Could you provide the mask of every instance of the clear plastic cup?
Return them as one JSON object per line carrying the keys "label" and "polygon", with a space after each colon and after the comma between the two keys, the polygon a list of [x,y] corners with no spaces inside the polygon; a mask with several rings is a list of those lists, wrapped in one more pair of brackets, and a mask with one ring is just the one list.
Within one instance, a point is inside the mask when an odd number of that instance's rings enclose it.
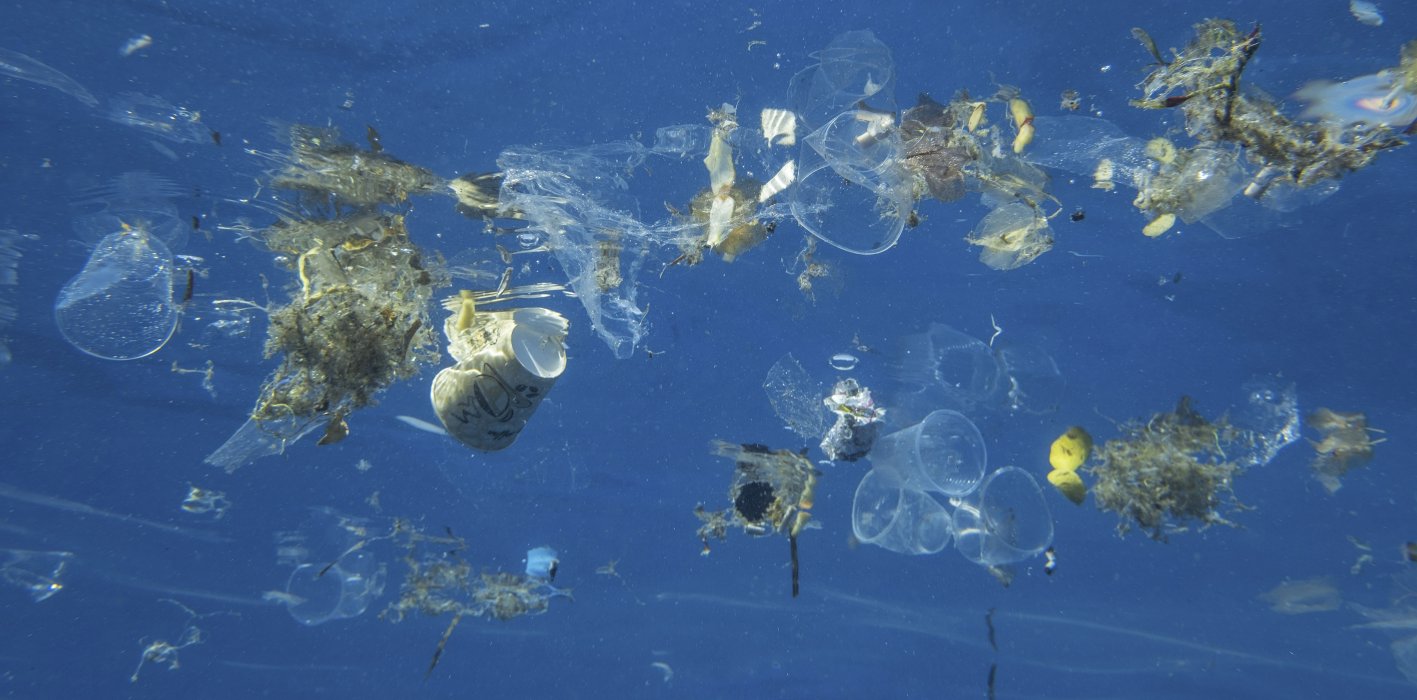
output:
{"label": "clear plastic cup", "polygon": [[987,460],[987,454],[982,436],[975,425],[964,415],[952,410],[938,410],[927,415],[920,423],[878,439],[868,457],[875,469],[892,473],[903,483],[917,490],[938,492],[954,498],[974,492],[983,478]]}
{"label": "clear plastic cup", "polygon": [[951,517],[949,512],[929,494],[901,483],[894,475],[873,470],[866,474],[859,485],[853,501],[853,532],[858,541],[875,545],[897,553],[910,554],[933,554],[945,548],[951,540]]}
{"label": "clear plastic cup", "polygon": [[1037,555],[1052,543],[1054,532],[1052,517],[1043,493],[1034,477],[1025,470],[1010,466],[991,473],[981,486],[976,497],[959,505],[954,512],[952,525],[956,536],[956,547],[969,561],[988,566],[997,566],[1022,561]]}

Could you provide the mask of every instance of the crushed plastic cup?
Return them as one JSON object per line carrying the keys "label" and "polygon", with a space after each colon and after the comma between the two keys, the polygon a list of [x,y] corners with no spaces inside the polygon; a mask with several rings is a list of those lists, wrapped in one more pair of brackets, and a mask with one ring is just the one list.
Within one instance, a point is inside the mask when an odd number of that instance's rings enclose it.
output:
{"label": "crushed plastic cup", "polygon": [[504,449],[514,442],[566,366],[565,339],[568,321],[555,312],[540,307],[491,312],[480,311],[471,327],[459,330],[454,318],[444,325],[449,338],[449,352],[457,361],[456,365],[444,369],[434,378],[430,394],[435,412],[451,436],[474,449],[492,451]]}

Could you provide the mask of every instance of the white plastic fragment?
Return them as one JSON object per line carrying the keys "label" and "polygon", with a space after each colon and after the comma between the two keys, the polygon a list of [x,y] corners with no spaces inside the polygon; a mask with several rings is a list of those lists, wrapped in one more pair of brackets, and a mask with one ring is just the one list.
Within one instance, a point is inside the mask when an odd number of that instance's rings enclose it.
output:
{"label": "white plastic fragment", "polygon": [[796,117],[795,113],[782,109],[768,108],[761,111],[761,124],[763,135],[769,146],[777,145],[784,146],[791,146],[795,145]]}
{"label": "white plastic fragment", "polygon": [[128,57],[141,50],[151,46],[153,43],[153,39],[150,35],[142,34],[129,39],[119,50],[119,55],[123,57]]}
{"label": "white plastic fragment", "polygon": [[1379,9],[1376,4],[1363,0],[1350,0],[1349,7],[1350,13],[1360,22],[1368,26],[1377,27],[1383,25],[1384,19]]}
{"label": "white plastic fragment", "polygon": [[725,194],[715,198],[710,207],[708,222],[708,232],[706,243],[708,247],[716,247],[725,240],[729,232],[735,203],[732,197]]}
{"label": "white plastic fragment", "polygon": [[765,202],[770,198],[785,189],[795,181],[796,175],[796,161],[790,160],[779,169],[775,175],[764,184],[760,190],[758,199],[759,203]]}
{"label": "white plastic fragment", "polygon": [[732,148],[727,142],[722,130],[716,129],[712,138],[708,154],[704,159],[704,163],[709,172],[711,191],[717,195],[724,194],[735,183],[735,173],[732,158]]}

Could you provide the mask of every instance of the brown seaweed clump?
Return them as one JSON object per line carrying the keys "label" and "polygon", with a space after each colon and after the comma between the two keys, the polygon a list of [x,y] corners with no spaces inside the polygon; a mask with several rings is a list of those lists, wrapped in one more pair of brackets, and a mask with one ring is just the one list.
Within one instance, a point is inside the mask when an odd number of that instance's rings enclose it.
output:
{"label": "brown seaweed clump", "polygon": [[[291,303],[271,310],[266,357],[280,356],[283,362],[265,384],[252,417],[258,422],[278,425],[292,418],[298,423],[329,415],[333,423],[341,423],[348,412],[372,404],[375,395],[395,382],[416,376],[421,366],[437,360],[436,338],[426,310],[434,288],[442,282],[424,268],[419,248],[410,241],[400,216],[371,215],[378,224],[349,225],[342,220],[296,222],[287,227],[272,227],[272,235],[282,238],[280,247],[309,245],[294,262],[301,286]],[[303,243],[288,235],[290,227],[307,227],[309,238]],[[349,230],[373,230],[375,236],[343,235]]]}
{"label": "brown seaweed clump", "polygon": [[715,440],[714,454],[733,459],[736,467],[728,495],[733,507],[720,511],[709,511],[700,503],[694,512],[702,524],[697,533],[703,545],[702,555],[710,554],[709,538],[725,540],[729,526],[741,528],[750,535],[763,536],[778,532],[789,538],[793,598],[799,594],[799,568],[797,538],[810,521],[818,473],[804,455],[790,450],[772,450],[761,444],[736,444]]}
{"label": "brown seaweed clump", "polygon": [[[1406,145],[1398,130],[1382,126],[1320,124],[1287,118],[1277,100],[1257,90],[1242,89],[1241,76],[1262,43],[1259,25],[1245,33],[1229,20],[1207,19],[1194,26],[1195,36],[1181,51],[1173,50],[1171,58],[1163,57],[1152,38],[1140,28],[1132,32],[1154,58],[1152,71],[1139,86],[1144,96],[1131,104],[1144,109],[1176,109],[1184,113],[1186,133],[1198,140],[1197,149],[1216,149],[1227,143],[1244,147],[1244,158],[1259,170],[1245,189],[1245,195],[1259,199],[1274,185],[1300,190],[1331,181],[1369,165],[1381,151]],[[1159,205],[1142,207],[1160,213],[1175,210]]]}
{"label": "brown seaweed clump", "polygon": [[970,138],[965,126],[977,103],[969,101],[966,94],[945,106],[922,93],[918,98],[917,105],[905,111],[901,119],[900,131],[904,166],[920,178],[924,190],[918,197],[926,194],[942,202],[951,202],[962,198],[966,193],[966,168],[979,158],[980,146],[974,138]]}
{"label": "brown seaweed clump", "polygon": [[1215,524],[1234,525],[1221,515],[1221,509],[1242,507],[1233,498],[1232,481],[1241,466],[1227,458],[1224,447],[1242,436],[1224,417],[1211,422],[1194,409],[1188,397],[1182,397],[1173,412],[1153,415],[1148,421],[1122,424],[1123,435],[1094,450],[1092,466],[1087,469],[1097,481],[1092,491],[1099,508],[1117,513],[1122,518],[1117,530],[1122,534],[1137,526],[1155,539],[1164,541],[1166,533],[1184,530],[1189,522],[1199,522],[1203,528]]}
{"label": "brown seaweed clump", "polygon": [[435,669],[452,634],[464,617],[488,617],[504,621],[527,615],[539,615],[548,612],[552,597],[573,598],[570,589],[556,588],[548,580],[529,574],[518,574],[500,571],[476,573],[464,555],[468,548],[467,541],[448,532],[447,536],[430,535],[404,523],[389,536],[407,548],[403,560],[408,569],[397,599],[379,614],[380,618],[397,624],[416,612],[431,617],[452,615],[435,649],[427,673]]}

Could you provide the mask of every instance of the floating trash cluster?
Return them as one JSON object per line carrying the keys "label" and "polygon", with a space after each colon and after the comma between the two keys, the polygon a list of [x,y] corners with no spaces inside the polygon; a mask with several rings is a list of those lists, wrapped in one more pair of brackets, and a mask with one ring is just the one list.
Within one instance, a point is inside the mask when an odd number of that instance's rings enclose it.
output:
{"label": "floating trash cluster", "polygon": [[[205,462],[229,472],[318,432],[317,446],[357,436],[357,415],[397,384],[424,377],[437,424],[403,415],[401,421],[485,454],[517,448],[551,391],[571,368],[568,346],[594,335],[616,359],[650,356],[652,282],[749,258],[788,225],[805,244],[785,269],[808,301],[836,274],[819,253],[882,256],[924,224],[930,203],[979,202],[956,232],[991,275],[1032,265],[1055,247],[1062,204],[1052,174],[1070,173],[1106,192],[1131,189],[1140,232],[1152,240],[1196,222],[1222,229],[1221,215],[1241,202],[1287,212],[1332,194],[1342,179],[1406,143],[1417,127],[1417,40],[1402,47],[1394,65],[1340,82],[1315,81],[1298,90],[1299,114],[1249,84],[1246,72],[1262,46],[1262,32],[1212,18],[1198,23],[1184,48],[1164,54],[1145,30],[1132,31],[1151,59],[1133,106],[1178,115],[1176,130],[1146,139],[1081,109],[1078,90],[1061,92],[1058,116],[1035,115],[1034,101],[1016,86],[997,84],[983,95],[952,88],[899,105],[892,51],[869,31],[846,32],[831,41],[776,95],[718,104],[702,122],[666,125],[644,136],[581,146],[512,145],[498,152],[494,170],[449,178],[389,154],[372,126],[359,146],[331,127],[283,125],[281,151],[244,150],[266,168],[248,205],[267,219],[222,222],[267,252],[282,273],[263,302],[217,298],[208,330],[240,335],[254,317],[267,319],[264,358],[273,362],[242,425]],[[817,376],[788,353],[769,369],[762,387],[796,448],[772,448],[769,436],[712,441],[712,454],[728,460],[726,502],[693,508],[703,555],[735,529],[756,538],[787,538],[791,597],[800,595],[799,537],[822,526],[817,492],[856,485],[851,502],[851,541],[899,554],[930,556],[950,547],[1006,585],[1032,560],[1051,576],[1057,565],[1052,497],[1114,513],[1120,534],[1137,530],[1160,542],[1183,531],[1242,522],[1239,482],[1301,436],[1295,385],[1270,378],[1245,385],[1246,401],[1229,413],[1204,414],[1185,396],[1171,410],[1119,423],[1114,437],[1099,439],[1072,419],[1035,430],[1031,464],[990,464],[985,433],[1059,411],[1068,386],[1047,342],[1008,332],[991,314],[988,340],[935,322],[881,352],[858,341],[822,352]],[[549,546],[527,550],[524,571],[473,568],[467,541],[446,527],[437,535],[410,520],[362,517],[317,507],[299,529],[277,534],[277,562],[289,575],[261,597],[307,627],[360,617],[397,589],[379,616],[394,623],[419,615],[449,619],[426,670],[432,673],[463,618],[505,620],[546,613],[571,591],[555,586],[561,555]],[[133,360],[159,353],[179,331],[205,261],[180,254],[203,218],[177,214],[190,191],[161,176],[135,170],[77,192],[71,227],[89,250],[85,264],[59,291],[52,310],[58,332],[77,350],[106,360]],[[75,81],[32,58],[0,48],[0,76],[59,90],[102,118],[167,143],[222,142],[196,109],[131,91],[102,102]],[[1309,413],[1313,475],[1330,495],[1387,440],[1364,414],[1319,408]],[[40,602],[64,590],[73,552],[1,549],[0,577]],[[480,225],[482,237],[447,260],[411,221],[416,198],[444,204]],[[1331,582],[1318,578],[1286,582],[1260,597],[1281,614],[1321,613],[1341,606]],[[148,663],[178,668],[178,653],[207,639],[196,623],[208,616],[173,600],[186,617],[177,634],[145,643],[133,681]],[[4,498],[198,539],[222,537],[4,487]],[[10,326],[22,234],[0,230],[0,333]],[[179,510],[211,524],[234,508],[226,492],[189,484]],[[1376,624],[1409,625],[1411,606],[1363,612]],[[1348,9],[1365,26],[1383,25],[1378,7],[1354,0]],[[214,399],[211,360],[204,369],[172,365],[173,374],[199,374]],[[140,34],[119,49],[124,58],[151,47],[152,37]],[[1393,650],[1404,663],[1417,663],[1417,637]],[[525,281],[544,262],[564,279]],[[573,313],[550,308],[566,297],[581,306]],[[596,572],[618,578],[614,561]]]}

